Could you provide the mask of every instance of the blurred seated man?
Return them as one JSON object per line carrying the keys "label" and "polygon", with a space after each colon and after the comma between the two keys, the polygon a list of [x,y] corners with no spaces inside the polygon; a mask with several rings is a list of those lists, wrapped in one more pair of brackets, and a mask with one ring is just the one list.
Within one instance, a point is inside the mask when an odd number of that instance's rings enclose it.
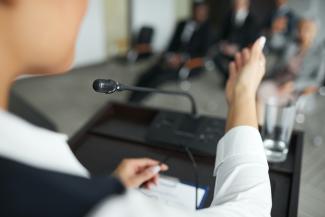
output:
{"label": "blurred seated man", "polygon": [[218,53],[215,58],[215,63],[218,68],[224,76],[226,82],[228,76],[228,68],[229,62],[233,60],[236,53],[243,48],[248,46],[252,44],[259,36],[258,31],[258,25],[256,19],[250,11],[250,0],[234,0],[233,5],[231,12],[227,15],[220,33],[220,41],[218,45]]}
{"label": "blurred seated man", "polygon": [[271,15],[267,20],[264,27],[266,31],[271,31],[272,28],[274,23],[275,23],[278,18],[285,18],[285,22],[287,23],[286,27],[284,31],[285,34],[293,36],[295,33],[297,22],[297,18],[295,14],[290,8],[288,5],[288,0],[275,0],[275,9],[271,14]]}
{"label": "blurred seated man", "polygon": [[[155,88],[169,81],[174,81],[179,79],[179,72],[184,66],[190,70],[190,77],[196,76],[202,73],[204,64],[204,58],[207,53],[209,45],[210,27],[208,20],[209,12],[207,5],[202,2],[193,4],[193,17],[190,19],[185,21],[181,21],[178,25],[166,52],[162,56],[159,61],[142,75],[136,83],[137,86]],[[139,103],[149,95],[146,93],[135,93],[137,92],[131,94],[129,101],[135,103]]]}
{"label": "blurred seated man", "polygon": [[296,33],[296,26],[297,26],[296,22],[297,18],[293,11],[288,6],[287,0],[275,0],[276,8],[267,19],[263,28],[264,34],[267,36],[268,40],[265,51],[267,56],[268,61],[267,72],[272,71],[273,65],[276,64],[283,55],[286,49],[288,44],[292,42]]}
{"label": "blurred seated man", "polygon": [[268,61],[267,62],[267,75],[268,77],[270,72],[274,71],[274,68],[281,59],[286,51],[288,44],[291,44],[294,40],[294,36],[287,34],[288,24],[289,26],[288,18],[285,16],[280,16],[276,18],[275,18],[269,31],[265,31],[265,35],[267,36],[267,43],[265,49],[265,53]]}
{"label": "blurred seated man", "polygon": [[138,61],[136,60],[140,60],[148,58],[153,54],[152,43],[154,36],[155,31],[152,27],[148,26],[143,26],[140,30],[136,38],[133,43],[132,48],[128,53],[127,56],[128,61],[132,63]]}
{"label": "blurred seated man", "polygon": [[315,20],[303,18],[298,24],[298,37],[296,42],[289,44],[281,62],[277,63],[277,66],[272,74],[261,86],[259,93],[259,97],[260,103],[265,103],[270,97],[280,97],[284,99],[312,93],[316,91],[321,86],[324,79],[325,68],[324,59],[325,56],[323,46],[318,46],[315,42],[318,29]]}

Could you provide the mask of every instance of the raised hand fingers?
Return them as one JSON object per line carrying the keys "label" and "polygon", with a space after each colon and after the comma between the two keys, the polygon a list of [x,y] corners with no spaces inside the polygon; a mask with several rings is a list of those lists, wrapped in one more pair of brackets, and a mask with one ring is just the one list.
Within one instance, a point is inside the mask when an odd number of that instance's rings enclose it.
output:
{"label": "raised hand fingers", "polygon": [[249,61],[251,56],[251,52],[248,48],[244,48],[242,52],[238,52],[235,56],[235,60],[237,71],[237,72],[241,71],[241,70]]}
{"label": "raised hand fingers", "polygon": [[243,63],[243,58],[242,53],[239,52],[235,54],[235,62],[237,71],[240,71],[242,69],[244,62]]}
{"label": "raised hand fingers", "polygon": [[237,70],[235,62],[231,62],[229,65],[229,72],[230,80],[232,80],[237,74]]}
{"label": "raised hand fingers", "polygon": [[247,48],[245,48],[242,53],[243,57],[243,62],[244,60],[245,64],[249,61],[250,57],[251,54],[249,49]]}
{"label": "raised hand fingers", "polygon": [[266,43],[266,38],[264,37],[260,37],[254,44],[251,51],[251,59],[252,61],[256,61],[260,60],[261,56],[263,56],[263,50]]}
{"label": "raised hand fingers", "polygon": [[262,67],[265,67],[266,63],[266,59],[264,54],[263,53],[260,57],[260,62]]}

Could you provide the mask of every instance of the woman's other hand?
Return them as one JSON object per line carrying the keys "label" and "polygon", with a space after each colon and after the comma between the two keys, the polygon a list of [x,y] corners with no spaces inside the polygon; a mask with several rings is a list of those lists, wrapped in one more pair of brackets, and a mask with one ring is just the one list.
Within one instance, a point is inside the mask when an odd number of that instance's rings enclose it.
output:
{"label": "woman's other hand", "polygon": [[143,185],[145,187],[149,189],[158,184],[159,172],[168,170],[168,166],[164,164],[160,166],[160,162],[150,159],[145,158],[141,159],[126,159],[122,161],[122,162],[118,167],[112,175],[116,177],[123,183],[126,188],[137,188]]}

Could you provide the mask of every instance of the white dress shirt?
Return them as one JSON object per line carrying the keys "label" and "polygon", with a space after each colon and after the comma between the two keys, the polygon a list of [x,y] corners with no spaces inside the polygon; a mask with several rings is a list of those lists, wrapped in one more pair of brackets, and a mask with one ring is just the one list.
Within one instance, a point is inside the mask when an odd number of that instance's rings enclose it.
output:
{"label": "white dress shirt", "polygon": [[189,21],[187,22],[186,23],[184,29],[181,36],[181,40],[183,44],[185,44],[189,43],[192,38],[195,31],[198,25],[197,24],[195,21]]}
{"label": "white dress shirt", "polygon": [[[113,216],[118,217],[198,217],[202,216],[207,217],[213,216],[220,217],[269,217],[271,209],[271,192],[268,171],[268,166],[264,152],[263,145],[260,134],[257,129],[243,126],[235,128],[228,132],[218,145],[217,155],[214,175],[216,176],[216,182],[213,202],[210,208],[194,212],[170,207],[149,199],[139,192],[135,190],[129,190],[125,195],[108,199],[97,206],[88,216],[95,217]],[[80,164],[71,151],[67,143],[67,137],[61,134],[54,133],[34,126],[4,111],[0,111],[0,156],[8,158],[34,167],[86,177],[88,177],[88,171]]]}
{"label": "white dress shirt", "polygon": [[246,21],[247,18],[249,14],[249,11],[247,10],[240,10],[236,12],[235,15],[235,25],[239,27],[243,26],[243,25]]}

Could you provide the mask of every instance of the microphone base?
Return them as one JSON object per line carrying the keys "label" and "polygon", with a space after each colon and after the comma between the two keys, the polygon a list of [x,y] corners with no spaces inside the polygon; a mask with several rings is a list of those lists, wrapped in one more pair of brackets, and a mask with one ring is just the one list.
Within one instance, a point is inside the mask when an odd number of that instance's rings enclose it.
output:
{"label": "microphone base", "polygon": [[210,156],[215,156],[217,144],[224,134],[225,128],[225,121],[221,119],[201,116],[194,116],[190,114],[177,113],[165,111],[161,111],[155,118],[152,123],[147,134],[146,139],[150,144],[160,146],[166,148],[170,148],[184,150],[184,146],[190,149],[197,155]]}

